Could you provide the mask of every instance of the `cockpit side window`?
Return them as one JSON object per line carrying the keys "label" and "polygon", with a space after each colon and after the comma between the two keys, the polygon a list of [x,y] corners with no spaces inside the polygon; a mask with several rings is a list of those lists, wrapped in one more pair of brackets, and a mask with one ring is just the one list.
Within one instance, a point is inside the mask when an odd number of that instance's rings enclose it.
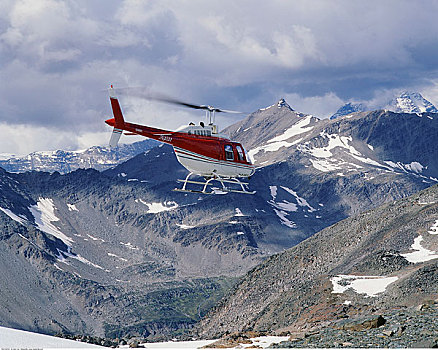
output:
{"label": "cockpit side window", "polygon": [[244,153],[242,147],[240,145],[236,145],[236,148],[239,162],[240,161],[245,161]]}
{"label": "cockpit side window", "polygon": [[228,144],[224,146],[225,154],[226,161],[227,160],[234,160],[234,156],[233,149],[231,145]]}

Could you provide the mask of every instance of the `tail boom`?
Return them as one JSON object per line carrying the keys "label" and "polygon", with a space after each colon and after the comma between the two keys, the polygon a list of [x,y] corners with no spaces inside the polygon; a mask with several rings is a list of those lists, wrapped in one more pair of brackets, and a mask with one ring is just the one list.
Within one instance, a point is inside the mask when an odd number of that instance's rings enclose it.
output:
{"label": "tail boom", "polygon": [[121,108],[118,100],[115,94],[112,85],[109,90],[110,96],[110,100],[114,118],[109,119],[104,122],[114,128],[113,131],[110,142],[110,147],[115,147],[117,144],[123,131],[127,131],[130,135],[131,134],[141,135],[155,140],[173,145],[174,138],[178,133],[137,124],[125,122]]}

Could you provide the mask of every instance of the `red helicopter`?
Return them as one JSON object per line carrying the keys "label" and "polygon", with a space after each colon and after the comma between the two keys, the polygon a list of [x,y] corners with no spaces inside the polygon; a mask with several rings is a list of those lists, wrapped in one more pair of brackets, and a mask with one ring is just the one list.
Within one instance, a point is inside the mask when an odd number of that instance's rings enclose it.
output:
{"label": "red helicopter", "polygon": [[[248,183],[241,182],[238,178],[243,177],[249,178],[255,173],[255,167],[251,162],[244,148],[240,143],[231,141],[227,135],[218,132],[217,127],[214,123],[215,113],[240,113],[203,105],[195,105],[163,97],[147,97],[147,98],[201,110],[205,110],[208,118],[208,126],[202,122],[198,125],[191,123],[187,126],[181,128],[177,131],[169,131],[132,123],[125,121],[121,109],[118,99],[115,94],[115,90],[111,84],[109,91],[111,105],[114,117],[104,122],[114,128],[109,143],[110,147],[115,147],[124,131],[126,135],[141,135],[173,146],[177,159],[189,172],[186,178],[178,181],[183,183],[183,187],[175,191],[209,194],[218,193],[217,188],[207,188],[213,185],[212,181],[218,181],[223,187],[218,191],[227,192],[233,192],[253,195],[256,191],[248,191],[246,187]],[[202,190],[190,190],[186,188],[188,184],[202,185]],[[204,178],[205,182],[189,180],[192,175],[198,175]]]}

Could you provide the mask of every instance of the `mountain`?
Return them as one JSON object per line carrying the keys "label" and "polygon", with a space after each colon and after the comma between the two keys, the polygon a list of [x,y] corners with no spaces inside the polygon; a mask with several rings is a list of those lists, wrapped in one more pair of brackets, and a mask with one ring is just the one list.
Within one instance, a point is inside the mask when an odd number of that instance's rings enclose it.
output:
{"label": "mountain", "polygon": [[[198,198],[187,198],[182,195],[162,203],[155,199],[145,183],[136,183],[106,176],[94,170],[79,170],[65,175],[36,172],[13,174],[1,170],[0,175],[0,233],[0,256],[3,278],[0,283],[1,290],[0,317],[2,325],[46,333],[75,333],[114,337],[130,334],[145,337],[157,337],[190,328],[224,293],[234,283],[235,277],[258,261],[251,237],[235,235],[237,229],[245,230],[245,223],[228,224],[226,216],[237,221],[234,208],[228,213],[202,221],[198,220],[199,228],[194,230],[184,226],[190,218],[195,219],[200,215],[192,204],[198,205]],[[215,240],[222,232],[224,237],[222,241]],[[231,262],[225,257],[235,257]],[[226,270],[228,277],[221,277]]]}
{"label": "mountain", "polygon": [[249,182],[256,195],[229,194],[199,195],[172,191],[187,172],[177,161],[172,148],[166,145],[155,147],[103,172],[80,169],[66,174],[39,172],[11,173],[0,169],[0,254],[2,279],[0,283],[0,325],[48,333],[82,333],[115,338],[130,335],[151,339],[183,337],[236,282],[237,278],[264,261],[268,257],[292,247],[319,231],[348,217],[410,195],[434,184],[438,176],[437,143],[438,115],[406,115],[385,111],[359,113],[347,118],[323,120],[294,111],[283,99],[272,106],[258,110],[226,130],[232,138],[245,143],[259,166]]}
{"label": "mountain", "polygon": [[[414,176],[424,176],[424,181],[435,181],[438,170],[437,160],[435,156],[438,149],[431,141],[436,138],[438,127],[438,115],[431,113],[425,115],[410,114],[406,115],[384,110],[358,113],[346,118],[331,120],[321,119],[294,111],[289,107],[279,107],[275,106],[259,110],[224,130],[231,138],[244,144],[257,165],[265,167],[272,164],[284,161],[289,162],[293,157],[295,162],[300,162],[303,168],[307,168],[316,174],[337,172],[338,176],[362,173],[376,172],[380,174],[407,172]],[[417,147],[412,147],[414,142]]]}
{"label": "mountain", "polygon": [[335,119],[339,117],[351,114],[357,112],[364,112],[368,109],[367,108],[364,103],[357,103],[349,102],[337,109],[336,113],[331,116],[330,119]]}
{"label": "mountain", "polygon": [[[412,196],[354,216],[327,228],[283,253],[275,255],[250,271],[228,296],[203,319],[199,326],[200,336],[211,337],[246,330],[276,332],[298,332],[319,329],[322,336],[332,334],[333,339],[320,339],[319,347],[331,347],[336,339],[335,329],[360,330],[360,316],[382,315],[389,319],[395,319],[394,312],[400,319],[420,319],[419,310],[424,310],[437,298],[438,273],[438,184]],[[416,338],[427,338],[429,333],[417,333]],[[365,342],[375,342],[369,334],[365,334]],[[405,327],[399,331],[409,334],[413,330]],[[397,328],[395,323],[387,327]],[[358,343],[349,347],[360,347]],[[354,331],[349,333],[352,340]],[[418,323],[410,327],[420,327]],[[422,309],[414,308],[420,305]]]}
{"label": "mountain", "polygon": [[398,113],[438,113],[438,109],[429,101],[425,99],[420,93],[414,92],[403,92],[397,97],[390,101],[389,103],[385,108]]}
{"label": "mountain", "polygon": [[383,109],[398,113],[438,113],[438,109],[429,101],[424,98],[419,92],[409,92],[405,91],[384,104],[376,106],[375,105],[371,106],[365,103],[357,103],[349,102],[338,109],[336,113],[331,116],[330,119],[335,119],[339,117],[348,115],[352,113],[369,111],[379,109]]}
{"label": "mountain", "polygon": [[82,168],[92,168],[98,170],[104,170],[110,168],[131,158],[136,155],[158,145],[155,140],[143,140],[145,141],[136,142],[132,144],[123,144],[113,149],[106,147],[96,146],[80,151],[67,151],[63,150],[39,152],[34,152],[26,156],[17,156],[6,154],[0,154],[0,167],[10,172],[22,172],[34,170],[52,172],[56,171],[63,174]]}

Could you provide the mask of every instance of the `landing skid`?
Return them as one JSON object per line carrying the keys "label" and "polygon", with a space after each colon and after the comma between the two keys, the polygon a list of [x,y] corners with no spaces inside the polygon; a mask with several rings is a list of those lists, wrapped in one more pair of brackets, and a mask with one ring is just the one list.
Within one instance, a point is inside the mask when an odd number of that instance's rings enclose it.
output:
{"label": "landing skid", "polygon": [[[217,175],[205,181],[205,182],[189,180],[189,179],[193,174],[191,171],[184,180],[179,179],[176,181],[183,183],[182,188],[175,188],[174,191],[190,193],[211,194],[217,193],[213,188],[209,189],[208,187],[213,185],[212,181],[216,181],[220,183],[222,187],[219,191],[230,193],[255,194],[257,191],[248,191],[245,186],[248,186],[248,183],[242,182],[236,178],[223,178]],[[187,184],[193,184],[202,186],[202,190],[197,190],[187,189]],[[226,184],[231,184],[240,186],[241,189],[233,189],[226,186]]]}

